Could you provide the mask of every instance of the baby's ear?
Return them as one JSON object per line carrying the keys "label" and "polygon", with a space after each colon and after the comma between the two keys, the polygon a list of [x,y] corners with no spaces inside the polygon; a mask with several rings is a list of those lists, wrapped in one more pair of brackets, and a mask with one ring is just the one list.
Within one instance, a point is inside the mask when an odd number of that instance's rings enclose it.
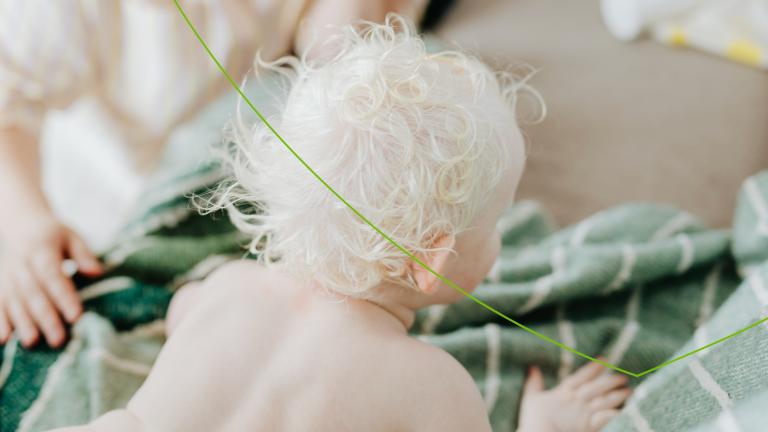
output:
{"label": "baby's ear", "polygon": [[[445,234],[438,237],[429,248],[436,250],[426,253],[419,253],[415,256],[435,272],[442,275],[446,268],[446,264],[455,244],[455,236]],[[426,294],[432,294],[436,292],[441,280],[434,274],[420,265],[420,264],[412,260],[411,263],[411,270],[418,289]]]}

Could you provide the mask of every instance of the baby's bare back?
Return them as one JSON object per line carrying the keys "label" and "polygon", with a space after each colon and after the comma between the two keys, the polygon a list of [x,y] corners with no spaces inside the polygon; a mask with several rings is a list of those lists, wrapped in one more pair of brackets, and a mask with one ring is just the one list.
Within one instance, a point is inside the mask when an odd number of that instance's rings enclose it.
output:
{"label": "baby's bare back", "polygon": [[445,352],[407,336],[403,328],[373,317],[361,302],[335,302],[297,284],[287,277],[265,269],[252,262],[243,261],[223,267],[197,288],[198,292],[163,350],[146,382],[129,404],[128,411],[142,422],[145,430],[224,431],[313,431],[490,430],[479,394],[466,371]]}

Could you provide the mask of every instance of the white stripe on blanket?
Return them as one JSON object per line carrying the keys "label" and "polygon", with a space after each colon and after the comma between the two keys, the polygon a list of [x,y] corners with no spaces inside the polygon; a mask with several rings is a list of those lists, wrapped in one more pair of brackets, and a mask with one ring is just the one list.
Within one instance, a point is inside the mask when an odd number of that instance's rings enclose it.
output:
{"label": "white stripe on blanket", "polygon": [[7,379],[11,372],[14,361],[17,348],[18,344],[18,340],[14,337],[11,337],[6,343],[3,353],[3,361],[1,366],[0,364],[0,389],[2,389]]}
{"label": "white stripe on blanket", "polygon": [[486,335],[487,346],[486,367],[486,376],[484,384],[484,398],[488,414],[492,412],[496,404],[501,383],[501,379],[499,371],[500,365],[500,330],[497,324],[490,323],[484,326],[484,330]]}
{"label": "white stripe on blanket", "polygon": [[654,432],[650,426],[645,418],[643,417],[636,404],[630,403],[625,409],[633,425],[637,431],[642,432]]}
{"label": "white stripe on blanket", "polygon": [[139,251],[150,247],[155,244],[157,240],[151,236],[147,236],[136,240],[127,240],[118,247],[108,252],[104,257],[104,261],[107,268],[113,268],[121,264],[131,255]]}
{"label": "white stripe on blanket", "polygon": [[757,216],[756,227],[758,232],[764,235],[768,235],[768,204],[766,201],[764,196],[759,189],[756,179],[753,177],[745,181],[743,188]]}
{"label": "white stripe on blanket", "polygon": [[733,416],[732,412],[728,409],[721,412],[717,419],[717,424],[719,429],[723,432],[741,432],[741,429]]}
{"label": "white stripe on blanket", "polygon": [[678,273],[681,274],[685,272],[690,268],[693,263],[694,257],[694,246],[689,236],[684,234],[678,234],[675,238],[681,247],[681,255],[677,270]]}
{"label": "white stripe on blanket", "polygon": [[538,279],[535,284],[533,292],[526,303],[518,310],[518,314],[524,314],[534,309],[543,303],[548,296],[552,289],[552,285],[556,277],[559,277],[564,267],[565,255],[565,251],[562,246],[558,246],[552,251],[551,260],[552,273]]}
{"label": "white stripe on blanket", "polygon": [[491,269],[486,277],[489,282],[494,283],[499,283],[501,280],[501,255],[495,261]]}
{"label": "white stripe on blanket", "polygon": [[421,330],[421,334],[432,334],[435,330],[439,324],[449,305],[438,304],[427,307],[427,315],[422,323]]}
{"label": "white stripe on blanket", "polygon": [[128,331],[120,333],[120,338],[124,341],[129,341],[138,338],[156,337],[157,336],[165,335],[165,322],[162,318],[142,325],[137,326]]}
{"label": "white stripe on blanket", "polygon": [[768,305],[768,288],[765,283],[760,272],[754,272],[750,278],[749,284],[755,296],[760,303],[761,306],[765,306]]}
{"label": "white stripe on blanket", "polygon": [[677,233],[691,224],[694,221],[690,214],[683,212],[678,214],[667,222],[652,235],[651,240],[656,241],[666,239]]}
{"label": "white stripe on blanket", "polygon": [[575,247],[584,244],[593,225],[593,219],[586,219],[577,225],[570,240],[570,246]]}
{"label": "white stripe on blanket", "polygon": [[701,305],[699,309],[699,314],[696,321],[696,325],[699,326],[704,325],[710,318],[713,312],[714,301],[722,271],[722,264],[720,263],[715,265],[707,276],[704,283],[704,290]]}
{"label": "white stripe on blanket", "polygon": [[732,404],[730,397],[714,379],[701,363],[698,358],[694,357],[689,363],[688,367],[702,388],[706,390],[712,397],[714,397],[723,410],[730,408]]}
{"label": "white stripe on blanket", "polygon": [[632,292],[631,296],[627,305],[626,322],[619,335],[615,343],[611,348],[607,357],[609,363],[616,365],[620,363],[630,346],[640,328],[638,320],[637,321],[642,293],[642,286],[638,285]]}
{"label": "white stripe on blanket", "polygon": [[100,360],[106,365],[111,367],[116,370],[143,377],[147,376],[151,369],[152,365],[150,365],[132,360],[121,358],[109,351],[102,348],[88,350],[87,354],[90,358]]}
{"label": "white stripe on blanket", "polygon": [[621,264],[618,272],[612,281],[605,290],[605,294],[610,293],[619,289],[631,278],[632,273],[636,260],[636,253],[630,244],[623,244],[621,248],[622,258]]}
{"label": "white stripe on blanket", "polygon": [[78,292],[81,301],[85,301],[112,293],[122,291],[128,289],[134,285],[134,280],[128,277],[121,276],[106,279],[87,286]]}
{"label": "white stripe on blanket", "polygon": [[[761,307],[761,319],[768,317],[768,288],[759,270],[752,273],[749,279],[749,284],[755,296],[760,303]],[[768,329],[768,320],[762,324]]]}
{"label": "white stripe on blanket", "polygon": [[[696,329],[693,336],[694,342],[697,348],[706,345],[709,341],[709,333],[706,325],[710,318],[713,312],[713,305],[716,292],[722,269],[722,265],[718,263],[713,268],[707,276],[704,282],[704,290],[698,316],[696,320]],[[706,355],[708,348],[697,353],[698,356],[702,357]]]}
{"label": "white stripe on blanket", "polygon": [[49,368],[44,382],[37,398],[29,408],[22,416],[17,432],[28,432],[35,422],[44,411],[53,394],[54,391],[58,386],[59,381],[65,376],[66,371],[73,363],[82,348],[82,340],[75,336],[71,339],[66,348]]}
{"label": "white stripe on blanket", "polygon": [[[575,349],[577,342],[573,330],[572,323],[566,319],[566,304],[561,304],[557,310],[557,324],[560,341],[565,345]],[[572,372],[574,363],[574,354],[568,350],[562,349],[560,351],[560,364],[558,372],[558,379],[562,380]]]}

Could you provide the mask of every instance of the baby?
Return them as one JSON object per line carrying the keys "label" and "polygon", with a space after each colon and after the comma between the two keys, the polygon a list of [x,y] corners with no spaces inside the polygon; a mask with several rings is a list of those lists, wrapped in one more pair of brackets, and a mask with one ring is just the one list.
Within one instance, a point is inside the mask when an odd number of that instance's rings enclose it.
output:
{"label": "baby", "polygon": [[[444,283],[433,270],[470,293],[488,273],[501,248],[495,222],[512,200],[525,163],[524,143],[515,118],[515,92],[520,83],[494,74],[482,62],[456,51],[429,54],[409,23],[391,15],[385,24],[349,27],[335,40],[339,54],[312,65],[305,59],[288,58],[267,66],[283,74],[290,82],[282,110],[272,123],[309,166],[367,219],[432,270],[426,269],[377,232],[333,195],[262,125],[237,133],[227,158],[234,175],[206,208],[227,208],[236,226],[253,237],[251,248],[259,260],[235,262],[218,269],[204,281],[182,288],[172,303],[168,317],[169,337],[149,377],[124,410],[110,412],[87,426],[63,429],[69,431],[458,431],[491,431],[485,405],[469,373],[448,353],[407,335],[418,308],[461,300],[462,294]],[[545,390],[540,370],[532,367],[525,386],[519,431],[597,431],[607,423],[628,396],[625,377],[606,373],[604,368],[592,362],[550,390]]]}

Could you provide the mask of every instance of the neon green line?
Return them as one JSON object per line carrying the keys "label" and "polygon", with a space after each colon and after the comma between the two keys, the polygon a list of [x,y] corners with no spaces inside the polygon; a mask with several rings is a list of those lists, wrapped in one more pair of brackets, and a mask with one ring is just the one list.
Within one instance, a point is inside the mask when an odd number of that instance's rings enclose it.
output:
{"label": "neon green line", "polygon": [[750,329],[768,320],[768,318],[758,321],[740,330],[702,347],[683,355],[665,362],[657,366],[640,373],[632,372],[583,353],[524,325],[504,314],[462,288],[446,277],[440,274],[403,247],[380,229],[350,204],[338,193],[309,165],[302,158],[282,137],[254,105],[215,56],[190,20],[177,0],[173,0],[179,12],[205,51],[225,77],[250,108],[283,145],[307,170],[350,210],[391,244],[430,273],[452,288],[499,317],[535,336],[587,360],[598,363],[617,372],[638,378],[678,361]]}
{"label": "neon green line", "polygon": [[757,326],[767,321],[768,321],[768,316],[751,324],[743,328],[701,347],[682,355],[667,361],[659,365],[649,369],[636,375],[641,377],[685,358],[695,354],[708,348],[740,334]]}

